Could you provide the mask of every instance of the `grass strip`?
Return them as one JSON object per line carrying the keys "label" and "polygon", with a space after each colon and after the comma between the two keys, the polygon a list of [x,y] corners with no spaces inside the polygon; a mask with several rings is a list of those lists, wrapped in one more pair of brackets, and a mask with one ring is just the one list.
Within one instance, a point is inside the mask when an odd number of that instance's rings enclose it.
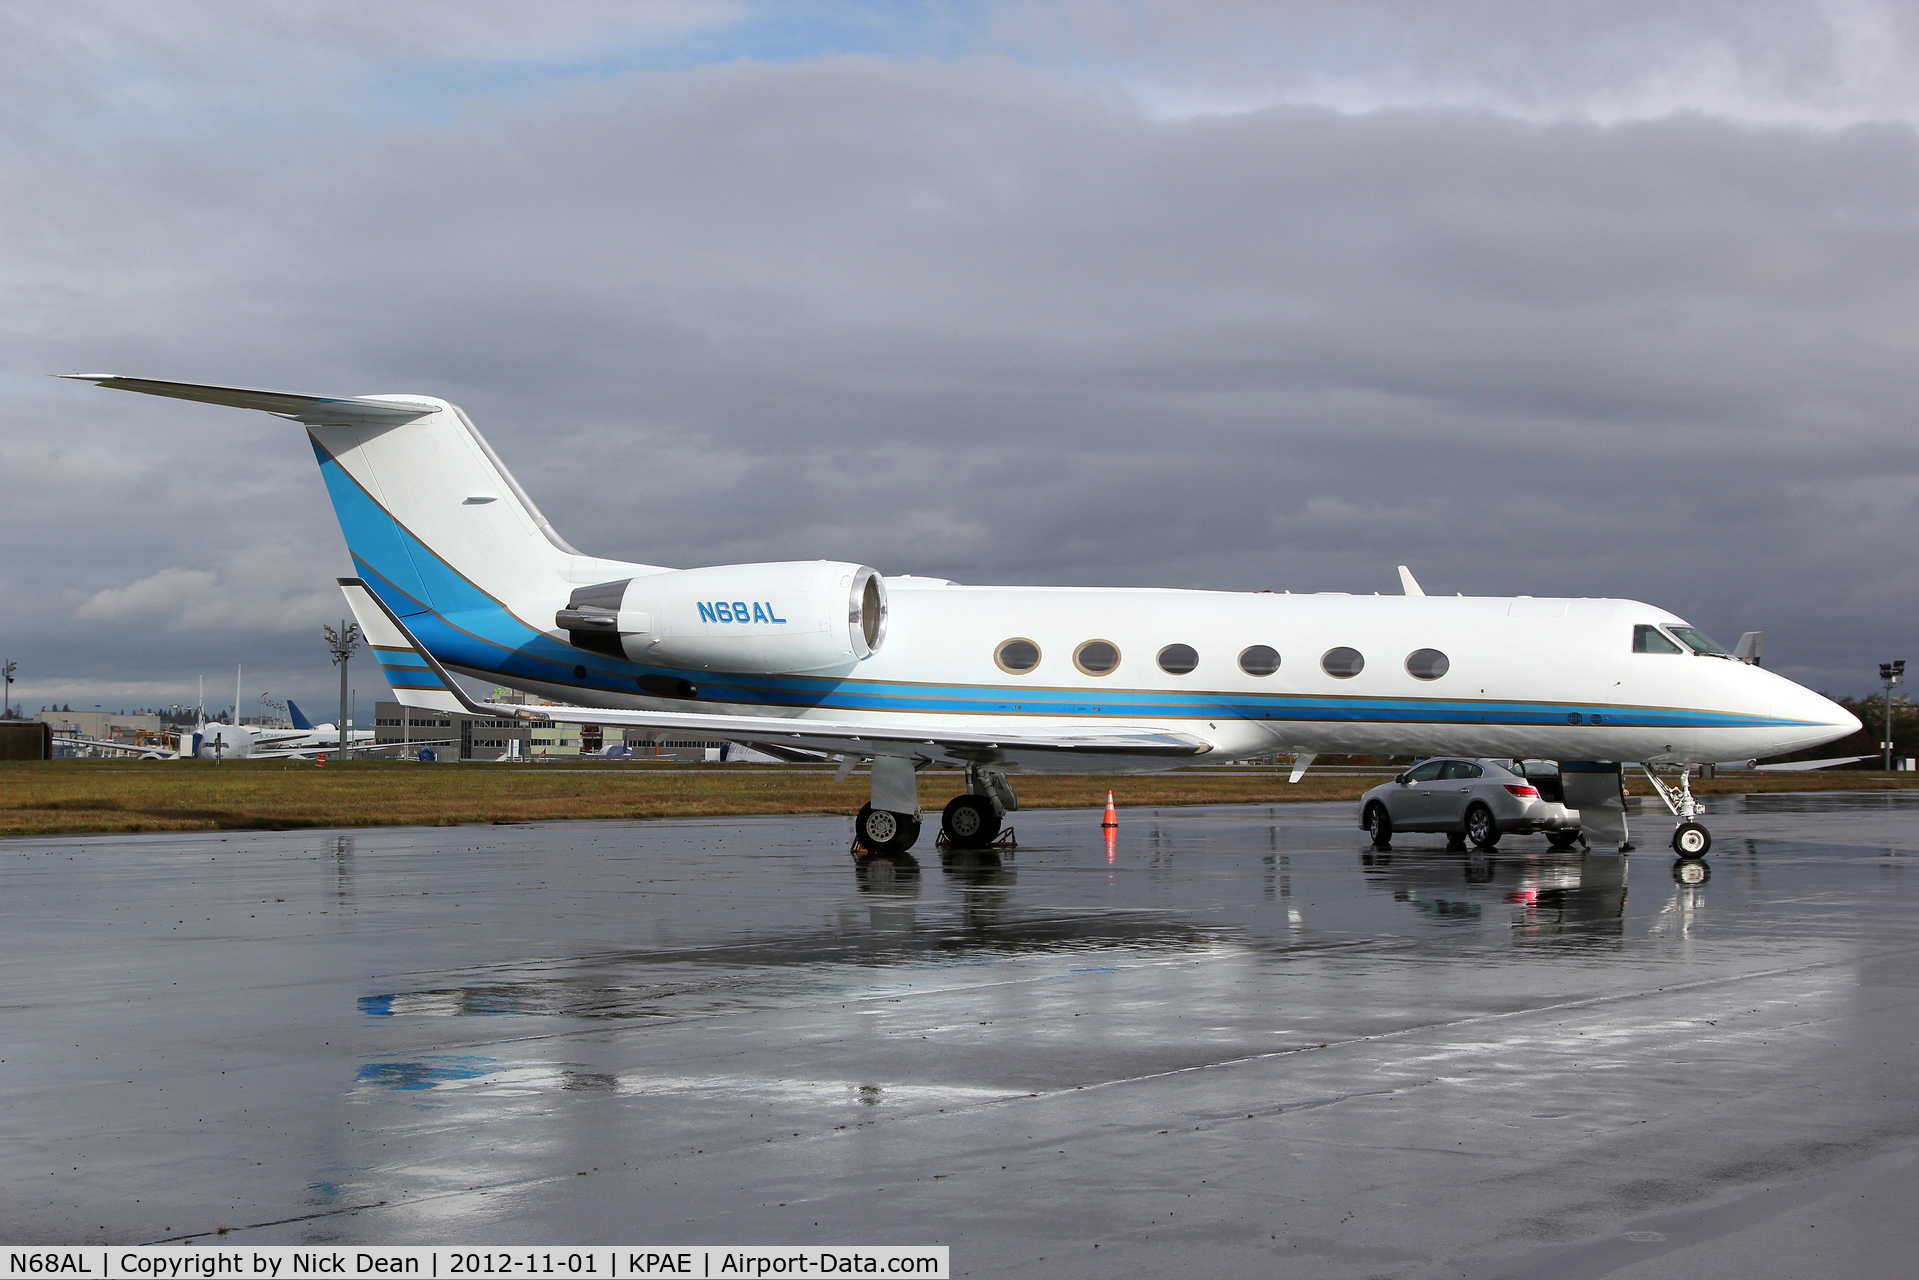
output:
{"label": "grass strip", "polygon": [[[853,815],[868,796],[863,773],[835,785],[832,771],[744,765],[700,766],[570,763],[564,766],[438,765],[383,761],[313,764],[276,761],[205,762],[57,761],[0,763],[0,835],[411,825],[815,813]],[[1188,769],[1146,776],[1026,776],[1016,779],[1022,809],[1101,808],[1109,787],[1123,806],[1352,801],[1384,778],[1310,774],[1295,786],[1282,773],[1241,769]],[[1695,781],[1696,794],[1911,789],[1914,775],[1847,772],[1750,774]],[[920,774],[920,802],[931,816],[963,788],[963,772],[938,768]]]}

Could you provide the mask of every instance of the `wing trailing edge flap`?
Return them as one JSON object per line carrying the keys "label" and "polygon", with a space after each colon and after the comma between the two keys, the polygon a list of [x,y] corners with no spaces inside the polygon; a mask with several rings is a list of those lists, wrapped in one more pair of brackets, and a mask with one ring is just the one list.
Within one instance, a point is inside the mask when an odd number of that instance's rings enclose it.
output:
{"label": "wing trailing edge flap", "polygon": [[[1191,735],[1142,726],[1050,734],[1016,728],[987,732],[927,723],[868,724],[807,719],[577,707],[543,706],[535,710],[522,705],[481,702],[470,697],[437,660],[416,641],[398,617],[356,577],[337,580],[365,633],[382,656],[382,666],[401,701],[410,705],[449,709],[442,697],[458,705],[450,709],[483,718],[536,718],[563,723],[585,723],[694,732],[761,745],[811,749],[861,756],[916,754],[911,748],[929,745],[979,755],[1008,750],[1189,758],[1210,752],[1212,744]],[[433,702],[412,700],[432,696]]]}
{"label": "wing trailing edge flap", "polygon": [[437,411],[438,405],[391,398],[349,397],[325,397],[286,392],[153,380],[102,374],[72,374],[55,376],[90,382],[106,388],[262,411],[310,424],[339,421],[345,418],[386,420],[396,424],[416,419]]}

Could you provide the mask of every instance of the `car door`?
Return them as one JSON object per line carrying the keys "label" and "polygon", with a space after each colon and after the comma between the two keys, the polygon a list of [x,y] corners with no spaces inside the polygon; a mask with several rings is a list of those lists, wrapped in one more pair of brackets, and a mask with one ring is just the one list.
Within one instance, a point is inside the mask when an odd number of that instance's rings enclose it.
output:
{"label": "car door", "polygon": [[1428,793],[1431,820],[1436,827],[1448,830],[1463,830],[1464,814],[1484,773],[1482,766],[1470,761],[1453,760],[1445,762],[1439,777],[1430,786]]}
{"label": "car door", "polygon": [[1388,793],[1387,806],[1395,827],[1404,830],[1426,829],[1431,820],[1435,789],[1443,785],[1438,780],[1447,761],[1433,759],[1418,766],[1404,775],[1405,782],[1394,787]]}

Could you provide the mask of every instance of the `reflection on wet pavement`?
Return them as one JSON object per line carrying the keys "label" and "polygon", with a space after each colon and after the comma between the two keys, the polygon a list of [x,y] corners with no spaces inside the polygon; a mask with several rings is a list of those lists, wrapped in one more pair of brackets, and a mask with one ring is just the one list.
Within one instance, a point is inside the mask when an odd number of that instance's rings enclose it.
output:
{"label": "reflection on wet pavement", "polygon": [[[1254,1274],[1578,1274],[1704,1246],[1675,1211],[1716,1212],[1782,1184],[1825,1186],[1919,1136],[1919,1091],[1904,1071],[1912,1041],[1918,793],[1715,798],[1709,867],[1660,854],[1562,853],[1510,836],[1492,853],[1447,850],[1439,836],[1372,850],[1345,805],[1126,811],[1110,856],[1095,811],[1020,815],[1020,850],[848,859],[843,819],[799,819],[29,840],[4,846],[6,1186],[0,1231],[10,1242],[177,1239],[232,1225],[231,1239],[283,1242],[873,1241],[951,1243],[957,1268],[979,1275],[1045,1265],[1106,1275],[1159,1266]],[[1855,1248],[1877,1248],[1870,1224],[1849,1223]]]}

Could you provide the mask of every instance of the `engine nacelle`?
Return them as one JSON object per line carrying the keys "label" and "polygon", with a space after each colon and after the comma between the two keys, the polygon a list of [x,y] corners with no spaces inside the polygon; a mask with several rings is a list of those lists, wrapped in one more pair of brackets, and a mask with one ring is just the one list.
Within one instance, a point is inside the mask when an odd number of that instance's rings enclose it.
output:
{"label": "engine nacelle", "polygon": [[888,607],[884,582],[873,568],[844,562],[811,561],[721,566],[668,572],[578,588],[555,620],[576,646],[646,664],[752,674],[798,674],[850,666],[877,651],[884,642]]}

